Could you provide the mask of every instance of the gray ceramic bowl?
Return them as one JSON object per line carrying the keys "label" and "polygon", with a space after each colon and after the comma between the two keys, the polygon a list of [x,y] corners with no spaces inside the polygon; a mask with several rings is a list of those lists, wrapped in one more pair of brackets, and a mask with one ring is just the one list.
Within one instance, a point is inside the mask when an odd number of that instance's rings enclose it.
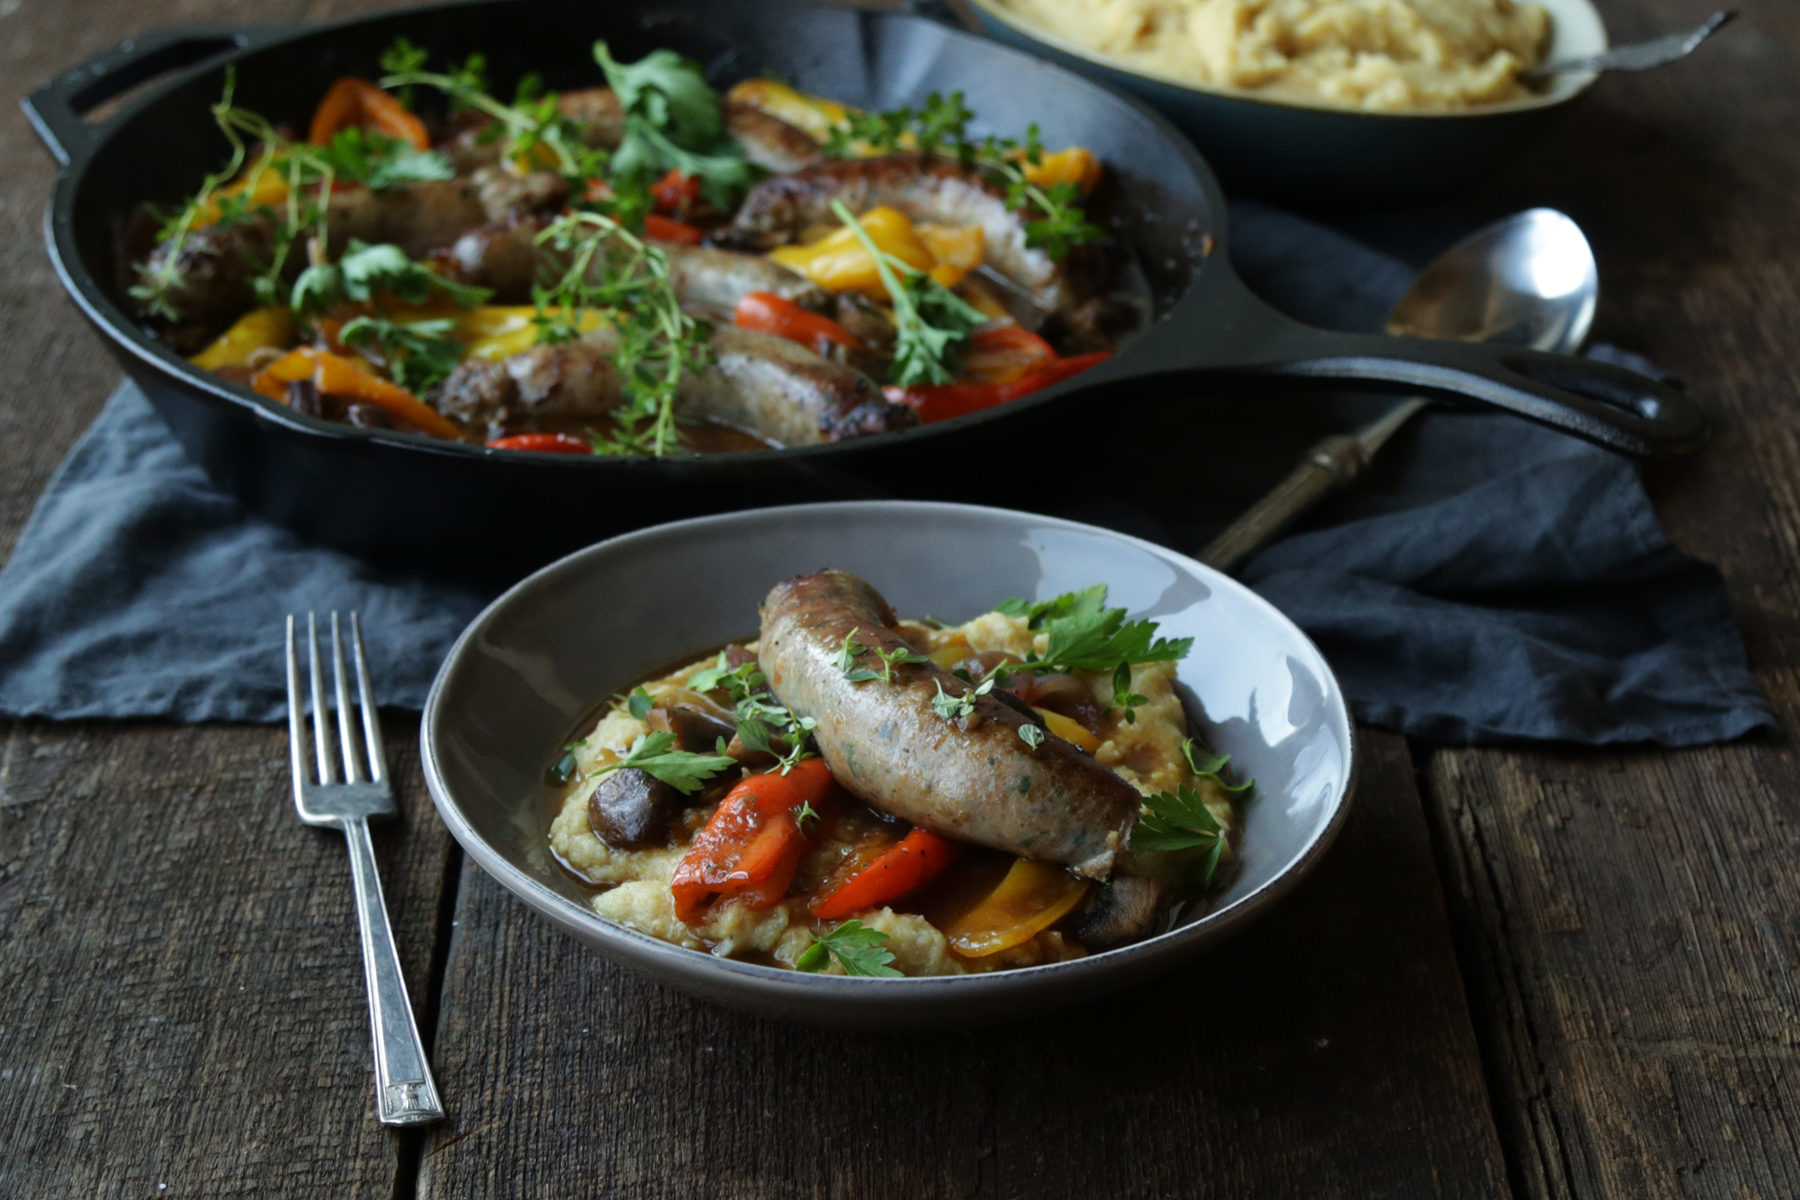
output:
{"label": "gray ceramic bowl", "polygon": [[[1598,78],[1595,72],[1569,72],[1555,77],[1538,97],[1448,113],[1370,113],[1258,97],[1243,91],[1197,85],[1146,73],[1033,28],[998,0],[970,0],[987,35],[1133,95],[1159,110],[1193,140],[1228,188],[1304,203],[1391,201],[1446,192],[1495,166]],[[1551,12],[1554,32],[1548,62],[1600,53],[1609,46],[1604,25],[1590,0],[1532,0]]]}
{"label": "gray ceramic bowl", "polygon": [[[426,706],[421,738],[427,784],[446,826],[479,865],[531,907],[600,952],[660,982],[722,1004],[788,1019],[885,1029],[977,1022],[1080,1000],[1150,976],[1196,954],[1290,891],[1332,841],[1345,812],[1353,774],[1352,726],[1337,682],[1316,649],[1285,617],[1237,582],[1177,553],[1103,529],[1018,512],[941,503],[867,502],[762,509],[663,525],[603,542],[540,570],[494,602],[461,636],[440,670]],[[903,614],[968,619],[1009,596],[1048,597],[1104,580],[1114,602],[1197,644],[1179,671],[1190,708],[1213,744],[1258,784],[1246,813],[1241,870],[1211,910],[1146,942],[1061,964],[961,977],[892,980],[817,976],[721,959],[665,943],[595,916],[547,853],[547,819],[537,804],[543,771],[581,719],[621,686],[673,661],[754,633],[758,603],[779,579],[835,566],[867,577]]]}

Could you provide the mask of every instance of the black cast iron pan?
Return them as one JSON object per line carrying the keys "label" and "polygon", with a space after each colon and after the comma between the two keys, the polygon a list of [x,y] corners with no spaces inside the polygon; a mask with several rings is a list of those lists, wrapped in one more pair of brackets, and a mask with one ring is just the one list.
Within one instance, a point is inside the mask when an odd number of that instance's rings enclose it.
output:
{"label": "black cast iron pan", "polygon": [[[145,35],[64,74],[25,101],[27,115],[64,168],[47,212],[47,246],[63,284],[192,455],[218,484],[257,511],[311,539],[384,563],[509,574],[621,529],[692,514],[835,496],[899,495],[994,499],[992,464],[1053,450],[1068,460],[1097,422],[1128,422],[1139,396],[1172,383],[1197,391],[1249,384],[1242,405],[1284,404],[1271,384],[1307,380],[1446,393],[1488,403],[1624,453],[1645,456],[1690,452],[1705,438],[1705,418],[1683,394],[1603,363],[1491,346],[1320,332],[1275,313],[1240,284],[1226,256],[1224,199],[1203,160],[1168,123],[1142,106],[1061,69],[924,18],[795,3],[730,0],[476,0],[401,11],[311,29],[184,29]],[[874,109],[961,89],[985,130],[1014,134],[1037,122],[1048,145],[1085,144],[1105,159],[1115,177],[1103,213],[1112,234],[1139,265],[1153,297],[1154,320],[1110,361],[1061,386],[993,410],[915,430],[823,446],[655,461],[503,453],[313,420],[191,366],[139,329],[123,300],[117,240],[124,219],[144,201],[167,203],[190,192],[227,151],[206,110],[219,94],[226,64],[237,64],[239,104],[302,127],[330,82],[342,74],[376,75],[379,53],[402,34],[444,59],[482,51],[499,88],[535,68],[555,87],[590,86],[597,77],[589,45],[602,37],[626,60],[665,45],[703,62],[716,85],[769,71],[803,89]],[[174,72],[112,119],[89,125],[81,115],[133,86]],[[1016,502],[1018,473],[999,472]]]}

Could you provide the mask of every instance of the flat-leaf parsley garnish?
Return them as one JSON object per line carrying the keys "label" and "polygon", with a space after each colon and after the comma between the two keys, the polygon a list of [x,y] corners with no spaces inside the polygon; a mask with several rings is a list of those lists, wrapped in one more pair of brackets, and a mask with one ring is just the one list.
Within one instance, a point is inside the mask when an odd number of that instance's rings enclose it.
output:
{"label": "flat-leaf parsley garnish", "polygon": [[589,781],[614,771],[627,768],[639,769],[672,786],[684,794],[693,794],[700,791],[705,781],[722,772],[737,766],[736,760],[722,754],[712,755],[699,754],[674,748],[675,735],[668,732],[652,732],[639,737],[623,757],[592,772],[587,777]]}
{"label": "flat-leaf parsley garnish", "polygon": [[836,960],[847,975],[867,977],[902,977],[902,973],[889,965],[894,961],[894,955],[882,945],[889,940],[889,935],[863,925],[859,920],[850,919],[824,934],[815,934],[813,944],[795,961],[795,969],[803,972],[814,973],[824,970],[832,959]]}

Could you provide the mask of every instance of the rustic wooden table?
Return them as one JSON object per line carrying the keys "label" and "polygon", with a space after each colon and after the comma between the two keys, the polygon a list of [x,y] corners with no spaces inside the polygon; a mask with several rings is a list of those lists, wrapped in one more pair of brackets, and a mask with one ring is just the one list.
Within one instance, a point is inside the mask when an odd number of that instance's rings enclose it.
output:
{"label": "rustic wooden table", "polygon": [[[1795,811],[1800,779],[1786,736],[1697,751],[1444,750],[1365,730],[1361,793],[1342,841],[1302,890],[1248,937],[1158,984],[1073,1014],[981,1032],[891,1039],[785,1027],[715,1009],[638,981],[534,918],[462,858],[431,811],[415,768],[415,724],[389,722],[406,818],[376,836],[393,917],[451,1118],[440,1127],[393,1135],[372,1119],[368,1036],[341,838],[299,827],[290,813],[281,729],[19,722],[0,726],[0,982],[0,1192],[7,1196],[717,1196],[1788,1197],[1800,1195]],[[1684,67],[1606,81],[1555,132],[1473,199],[1485,211],[1552,203],[1592,232],[1606,285],[1597,336],[1653,352],[1717,408],[1724,433],[1703,457],[1656,471],[1652,486],[1674,540],[1723,568],[1759,680],[1790,728],[1800,704],[1800,433],[1790,355],[1800,344],[1800,9],[1784,0],[1745,0],[1742,23]],[[54,72],[154,23],[317,20],[375,7],[352,0],[183,0],[150,8],[121,0],[0,0],[0,320],[0,378],[0,555],[8,552],[47,477],[111,390],[117,371],[63,298],[39,242],[53,168],[17,111],[18,98]],[[1601,0],[1616,40],[1692,24],[1703,8],[1673,0]]]}

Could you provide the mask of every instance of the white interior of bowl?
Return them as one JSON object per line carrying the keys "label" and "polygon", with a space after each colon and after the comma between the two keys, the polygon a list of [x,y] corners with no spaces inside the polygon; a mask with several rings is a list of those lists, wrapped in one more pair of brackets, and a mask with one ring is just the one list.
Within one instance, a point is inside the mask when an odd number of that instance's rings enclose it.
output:
{"label": "white interior of bowl", "polygon": [[[1324,847],[1342,810],[1352,773],[1351,725],[1336,681],[1311,642],[1261,598],[1223,575],[1157,546],[1093,527],[1020,513],[948,504],[871,502],[758,510],[671,524],[613,539],[556,563],[513,589],[474,621],[446,662],[430,697],[422,735],[428,780],[447,824],[483,866],[535,907],[599,946],[650,939],[595,916],[547,853],[541,777],[565,740],[602,701],[648,673],[756,633],[758,604],[774,582],[796,574],[837,566],[868,578],[902,614],[962,621],[1013,595],[1042,598],[1106,581],[1112,603],[1160,622],[1163,634],[1197,639],[1179,672],[1192,713],[1212,744],[1258,785],[1247,807],[1239,870],[1212,908],[1189,916],[1188,925],[1217,923],[1269,893]],[[774,969],[720,961],[655,942],[655,946],[698,962],[759,973]]]}
{"label": "white interior of bowl", "polygon": [[[1201,84],[1145,69],[1123,59],[1092,50],[1031,25],[1000,0],[968,0],[985,13],[1023,35],[1064,53],[1116,70],[1188,90],[1282,106],[1334,112],[1358,111],[1282,97],[1266,96],[1256,92]],[[1552,19],[1552,40],[1546,56],[1546,63],[1586,57],[1605,51],[1610,45],[1603,21],[1591,0],[1530,0],[1549,11]],[[1550,80],[1543,91],[1527,99],[1446,112],[1379,112],[1361,113],[1368,116],[1439,117],[1449,119],[1472,115],[1547,107],[1564,102],[1585,89],[1599,77],[1596,71],[1563,72]]]}

